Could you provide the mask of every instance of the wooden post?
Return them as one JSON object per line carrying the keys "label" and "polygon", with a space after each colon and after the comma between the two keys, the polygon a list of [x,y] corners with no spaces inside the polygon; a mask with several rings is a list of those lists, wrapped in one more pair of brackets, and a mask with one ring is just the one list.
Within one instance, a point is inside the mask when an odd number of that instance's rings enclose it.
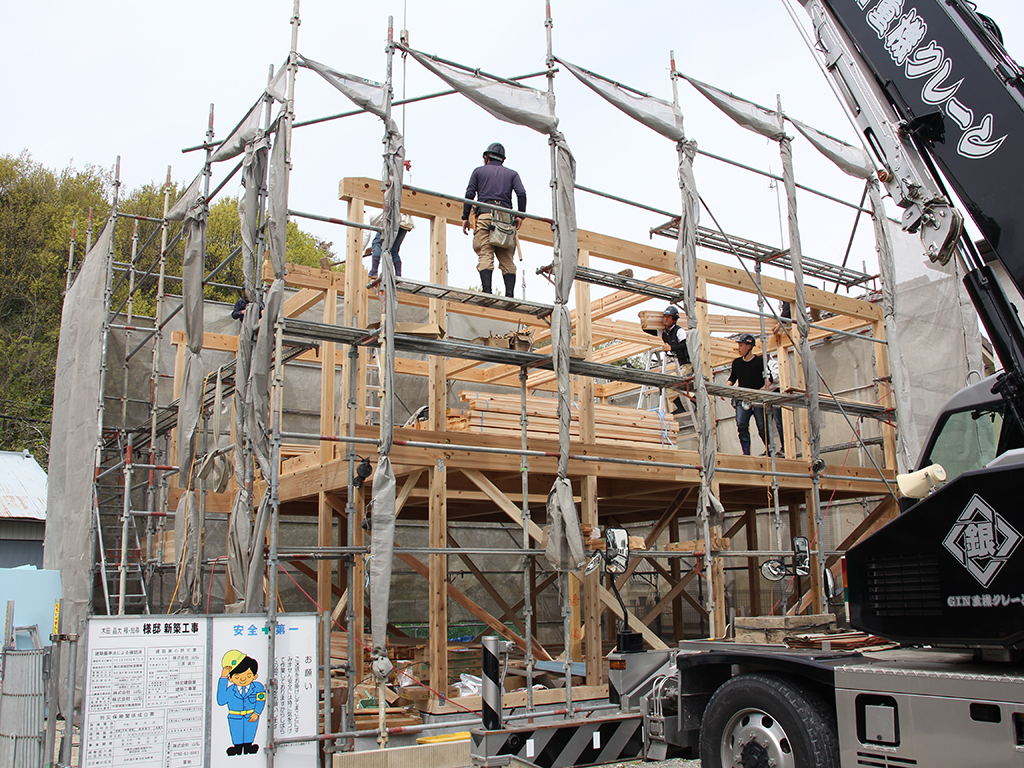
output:
{"label": "wooden post", "polygon": [[[335,430],[336,366],[336,344],[326,341],[321,347],[322,365],[320,417],[320,432],[324,435],[333,435]],[[317,561],[317,604],[321,611],[328,610],[332,604],[333,560],[323,559]],[[328,547],[333,545],[333,507],[327,503],[325,492],[321,490],[318,494],[318,515],[317,546]],[[323,320],[324,324],[336,324],[337,288],[333,286],[327,290],[324,297]],[[334,459],[334,442],[321,441],[319,452],[321,465]],[[329,654],[329,648],[321,650],[323,654]]]}
{"label": "wooden post", "polygon": [[[879,399],[879,403],[885,407],[892,408],[896,406],[889,357],[889,347],[879,344],[873,344],[874,350],[876,375],[882,395]],[[897,471],[897,458],[896,432],[893,425],[882,423],[882,430],[884,461],[883,467]],[[884,321],[876,321],[872,326],[872,331],[875,338],[882,340],[887,339]]]}
{"label": "wooden post", "polygon": [[[706,575],[711,579],[711,599],[714,607],[712,637],[724,637],[727,623],[724,577],[724,563],[721,557],[711,557],[711,573]],[[698,300],[707,298],[707,278],[698,277],[696,286],[698,330],[701,336],[701,368],[710,381],[712,370],[710,325],[709,327],[707,302]],[[711,438],[717,444],[717,428],[715,416],[715,398],[709,397],[711,417]],[[711,538],[722,537],[722,525],[711,525],[710,530]],[[716,474],[711,490],[716,497],[720,498],[720,483]]]}
{"label": "wooden post", "polygon": [[[344,281],[344,314],[341,325],[365,328],[368,324],[366,283],[368,279],[366,270],[362,262],[363,238],[362,230],[348,227],[346,241],[346,265]],[[356,387],[355,400],[357,407],[356,422],[363,425],[366,421],[366,356],[361,354],[357,359]],[[362,222],[364,217],[364,200],[355,198],[348,201],[348,220]],[[342,381],[347,383],[350,379],[351,358],[345,354],[342,363]]]}
{"label": "wooden post", "polygon": [[[810,442],[810,431],[809,418],[804,418],[801,437],[803,456],[805,461],[810,462],[811,453]],[[796,388],[805,393],[807,392],[807,386],[802,363],[799,359],[798,347],[794,345],[794,358],[799,363],[795,366],[796,382]],[[794,323],[791,327],[791,333],[793,334],[795,345],[799,345],[799,332]],[[791,444],[787,434],[787,445]],[[795,445],[795,436],[793,442]]]}
{"label": "wooden post", "polygon": [[[443,554],[430,554],[428,564],[428,660],[430,667],[429,680],[431,689],[447,695],[448,673],[447,645],[448,641],[448,610],[447,556]],[[439,459],[429,469],[429,518],[428,529],[429,547],[434,548],[447,547],[446,472],[443,459]],[[431,700],[439,704],[436,694],[431,694]]]}
{"label": "wooden post", "polygon": [[[587,685],[601,685],[603,676],[600,622],[602,607],[599,590],[600,584],[599,572],[584,577],[582,612],[582,635],[585,640],[582,657],[585,663]],[[575,343],[584,349],[585,360],[593,360],[593,340],[590,284],[578,281],[576,285],[576,318]],[[593,445],[596,441],[594,382],[593,377],[585,376],[578,381],[578,392],[580,435],[581,443]],[[580,478],[580,500],[581,523],[596,529],[599,523],[598,494],[598,479],[595,475],[589,474]],[[585,267],[589,265],[589,251],[581,250],[578,255],[578,263]],[[573,632],[578,630],[574,621]]]}
{"label": "wooden post", "polygon": [[[788,459],[795,459],[797,455],[796,440],[796,429],[795,410],[791,408],[781,408],[784,439],[784,456]],[[790,363],[790,347],[787,339],[783,338],[777,347],[777,353],[779,365],[780,391],[785,392],[790,391],[793,385]]]}
{"label": "wooden post", "polygon": [[[760,576],[757,558],[749,558],[747,568],[748,588],[751,616],[761,616]],[[748,508],[745,513],[746,523],[747,550],[752,551],[759,550],[758,540],[757,517],[756,508]]]}
{"label": "wooden post", "polygon": [[[672,617],[673,639],[675,643],[684,639],[684,625],[682,613],[683,603],[681,596],[677,596],[672,602]],[[679,523],[681,518],[677,512],[669,526],[669,542],[676,542],[680,541]],[[670,559],[670,572],[674,583],[678,583],[682,575],[680,559],[675,557]]]}
{"label": "wooden post", "polygon": [[820,583],[822,578],[821,565],[820,559],[814,552],[821,549],[822,544],[813,540],[815,533],[818,529],[815,519],[814,489],[809,489],[805,495],[805,513],[807,524],[808,536],[811,540],[810,575],[810,589],[813,596],[813,612],[820,615],[823,611]]}
{"label": "wooden post", "polygon": [[[431,554],[428,559],[428,659],[430,666],[430,688],[446,695],[448,680],[448,661],[447,652],[448,628],[447,555]],[[429,546],[433,548],[447,547],[446,472],[443,459],[439,459],[428,468],[429,488],[428,530]],[[446,370],[445,357],[434,355],[429,358],[429,404],[428,425],[431,430],[444,431],[446,427]],[[430,281],[439,284],[447,283],[446,244],[446,223],[442,217],[435,217],[431,219]],[[428,321],[440,325],[443,334],[446,323],[445,303],[431,298],[428,309]],[[432,701],[441,704],[436,695],[432,694]]]}

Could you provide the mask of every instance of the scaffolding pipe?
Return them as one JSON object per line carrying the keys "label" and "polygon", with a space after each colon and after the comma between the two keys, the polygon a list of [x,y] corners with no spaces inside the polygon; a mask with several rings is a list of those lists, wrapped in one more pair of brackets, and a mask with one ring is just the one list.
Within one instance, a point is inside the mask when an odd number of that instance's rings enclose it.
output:
{"label": "scaffolding pipe", "polygon": [[[294,122],[293,127],[303,127],[343,118],[354,116],[366,113],[365,109],[358,109],[303,121]],[[393,101],[391,106],[397,106],[410,104],[456,94],[456,90],[451,89],[424,95]],[[547,70],[511,78],[514,82],[547,75]],[[195,151],[202,148],[197,146],[182,151]]]}
{"label": "scaffolding pipe", "polygon": [[[468,203],[476,207],[491,210],[507,210],[504,206],[491,204],[476,200],[418,187],[410,185],[403,185],[403,189],[415,193],[426,194],[456,202]],[[520,218],[538,220],[553,225],[554,223],[552,219],[538,215],[520,211],[516,211],[515,215]]]}
{"label": "scaffolding pipe", "polygon": [[[778,182],[784,181],[783,177],[753,167],[703,150],[698,149],[696,153],[754,173]],[[795,187],[802,190],[852,209],[861,211],[865,213],[871,213],[871,211],[829,194],[795,182]]]}
{"label": "scaffolding pipe", "polygon": [[[111,305],[113,280],[112,264],[114,259],[114,234],[116,230],[116,216],[110,220],[111,234],[107,255],[105,287],[103,304],[105,313],[101,334],[101,356],[99,376],[99,397],[97,405],[97,440],[94,459],[93,508],[96,528],[95,535],[100,543],[99,550],[102,573],[101,582],[107,615],[111,613],[110,595],[106,577],[107,564],[102,539],[100,514],[99,483],[100,469],[103,463],[105,401],[103,395],[105,390],[107,370],[107,358],[110,333],[109,325],[111,320],[109,310]],[[112,215],[118,211],[120,180],[120,156],[118,156],[115,165],[113,189]],[[92,605],[95,590],[94,581],[90,581],[89,592],[89,600]]]}
{"label": "scaffolding pipe", "polygon": [[69,245],[68,266],[67,264],[65,293],[70,289],[72,280],[77,226],[77,220],[73,220],[72,224],[70,241]]}
{"label": "scaffolding pipe", "polygon": [[[529,420],[526,404],[527,400],[528,369],[524,366],[519,369],[521,410],[520,416],[521,432],[521,460],[520,464],[522,501],[521,508],[523,544],[522,549],[524,553],[530,548],[529,530],[531,521],[531,512],[529,504],[529,466],[527,450],[527,435]],[[533,673],[534,667],[531,593],[532,583],[529,568],[524,568],[524,600],[523,604],[524,618],[526,686],[527,694],[527,712],[532,712],[534,708],[533,691]]]}
{"label": "scaffolding pipe", "polygon": [[[356,454],[353,442],[349,442],[346,457],[348,465],[346,503],[347,543],[351,546],[355,538],[355,519],[356,513],[353,480],[355,473]],[[353,344],[349,350],[349,395],[347,403],[349,436],[354,436],[357,411],[356,394],[359,347]],[[356,672],[351,661],[356,658],[355,649],[354,632],[350,631],[347,634],[347,657],[349,662],[346,666],[346,679],[348,695],[347,709],[348,723],[354,729],[354,717]],[[353,556],[346,559],[347,590],[346,613],[347,626],[351,629],[355,626],[355,608],[353,594],[353,587],[355,575],[355,561]],[[353,323],[358,319],[353,316]]]}
{"label": "scaffolding pipe", "polygon": [[[730,309],[756,316],[762,319],[773,319],[785,326],[791,326],[794,322],[791,318],[779,317],[774,311],[770,314],[748,309],[743,307],[709,299],[697,298],[698,302],[717,307]],[[836,335],[862,341],[867,341],[882,345],[888,346],[888,341],[874,337],[868,334],[846,331],[815,323],[809,321],[808,326]],[[763,294],[759,293],[759,301]],[[756,266],[760,266],[759,262]]]}
{"label": "scaffolding pipe", "polygon": [[[149,236],[141,248],[137,249],[137,254],[134,242],[130,264],[133,266],[138,254],[144,253],[146,249],[155,238],[157,233],[161,231],[160,228],[155,228]],[[114,287],[112,293],[116,293],[119,289],[124,280],[123,276]],[[133,241],[137,238],[138,226],[138,221],[136,218],[134,225]],[[115,261],[113,265],[116,271],[123,271],[120,267],[119,263]],[[123,302],[113,314],[118,314],[125,303]],[[149,273],[148,270],[146,274],[139,282],[141,283]],[[133,294],[129,289],[129,297]]]}
{"label": "scaffolding pipe", "polygon": [[355,222],[322,215],[289,209],[288,212],[289,215],[318,221],[377,232],[383,232],[383,228],[375,225]]}
{"label": "scaffolding pipe", "polygon": [[118,607],[118,615],[123,616],[125,612],[127,576],[128,531],[132,518],[130,513],[132,469],[133,434],[129,433],[127,437],[126,456],[124,464],[124,480],[123,509],[121,521],[121,540],[119,568]]}

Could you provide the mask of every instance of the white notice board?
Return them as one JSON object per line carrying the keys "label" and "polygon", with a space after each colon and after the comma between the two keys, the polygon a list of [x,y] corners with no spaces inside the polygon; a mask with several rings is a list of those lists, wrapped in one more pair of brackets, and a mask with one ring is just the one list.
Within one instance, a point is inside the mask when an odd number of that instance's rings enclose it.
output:
{"label": "white notice board", "polygon": [[[229,615],[185,616],[94,617],[89,620],[83,711],[81,768],[205,768],[209,766],[262,766],[266,764],[267,719],[263,712],[267,696],[260,696],[269,675],[267,664],[269,645],[266,616]],[[277,688],[274,703],[275,734],[278,738],[316,735],[318,728],[317,622],[315,614],[289,614],[279,617],[275,642]],[[225,658],[232,662],[247,656],[246,666],[254,668],[252,681],[242,689],[253,704],[239,704],[230,696],[231,684],[223,680]],[[274,765],[286,768],[310,765],[318,752],[315,742],[278,746]],[[237,749],[240,740],[249,746]]]}

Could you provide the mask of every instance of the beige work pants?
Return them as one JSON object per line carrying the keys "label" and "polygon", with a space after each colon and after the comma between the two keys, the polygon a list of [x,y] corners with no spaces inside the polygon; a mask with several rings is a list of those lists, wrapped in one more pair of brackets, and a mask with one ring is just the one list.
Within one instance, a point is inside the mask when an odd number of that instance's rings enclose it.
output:
{"label": "beige work pants", "polygon": [[490,244],[490,228],[492,216],[491,212],[482,212],[477,215],[473,241],[473,247],[478,256],[478,271],[493,269],[495,256],[497,257],[498,265],[503,274],[516,274],[516,267],[513,259],[515,248],[497,248]]}

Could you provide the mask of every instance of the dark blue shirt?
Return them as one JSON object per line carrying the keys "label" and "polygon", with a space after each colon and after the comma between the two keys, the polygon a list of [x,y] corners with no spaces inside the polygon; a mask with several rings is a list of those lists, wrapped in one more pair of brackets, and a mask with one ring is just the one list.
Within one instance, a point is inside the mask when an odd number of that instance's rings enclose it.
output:
{"label": "dark blue shirt", "polygon": [[[519,212],[526,212],[526,192],[518,173],[493,160],[485,165],[476,168],[472,173],[464,197],[487,202],[497,201],[506,207],[512,209],[512,192],[515,190]],[[472,205],[465,203],[462,219],[468,219]]]}

